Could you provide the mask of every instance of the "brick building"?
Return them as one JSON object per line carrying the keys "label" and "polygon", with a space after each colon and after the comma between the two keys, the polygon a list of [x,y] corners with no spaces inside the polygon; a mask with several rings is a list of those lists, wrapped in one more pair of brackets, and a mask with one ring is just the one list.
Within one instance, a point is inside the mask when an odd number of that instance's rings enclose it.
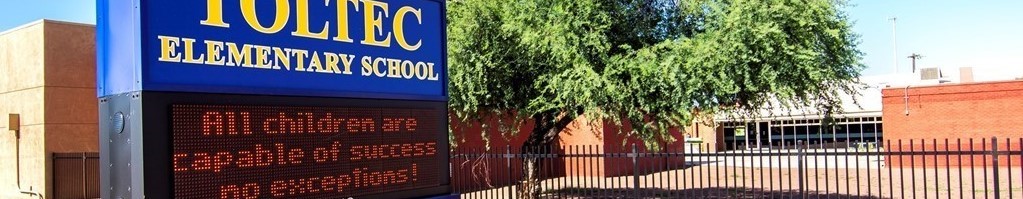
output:
{"label": "brick building", "polygon": [[64,170],[54,169],[53,154],[71,152],[98,152],[97,99],[95,95],[95,44],[94,26],[47,20],[40,20],[0,33],[0,122],[0,129],[4,131],[0,138],[0,180],[0,198],[39,198],[31,194],[40,194],[47,199],[54,196],[54,172]]}
{"label": "brick building", "polygon": [[[709,147],[694,147],[683,142],[687,136],[691,139],[704,140],[704,146],[711,146],[721,139],[716,132],[716,127],[707,126],[698,124],[689,126],[682,130],[678,129],[672,130],[671,134],[677,141],[673,143],[664,143],[659,151],[648,150],[640,140],[621,135],[615,125],[598,121],[592,121],[584,117],[579,117],[560,133],[556,143],[551,147],[555,153],[576,154],[630,153],[633,145],[637,145],[637,152],[680,152],[684,150],[709,152],[717,150]],[[474,154],[483,153],[499,154],[507,152],[520,153],[520,148],[529,134],[532,127],[531,122],[525,122],[516,135],[503,135],[499,133],[496,119],[488,122],[487,128],[490,151],[484,151],[483,130],[481,124],[453,124],[451,130],[455,137],[453,150],[455,154],[464,153]],[[587,158],[567,158],[548,163],[549,167],[541,168],[544,177],[589,176],[609,177],[631,175],[634,169],[631,159],[623,157],[614,158],[591,157]],[[518,179],[522,176],[521,161],[517,159],[507,162],[498,158],[476,159],[456,159],[451,162],[454,173],[491,174],[489,175],[473,175],[474,179],[452,179],[455,186],[465,185],[464,180],[491,182],[495,186],[507,185],[502,183],[512,182],[509,178]],[[635,164],[642,172],[649,173],[671,169],[669,165],[679,166],[684,164],[681,158],[666,158],[662,159],[642,158]],[[632,127],[624,126],[626,132]]]}
{"label": "brick building", "polygon": [[[642,141],[638,139],[621,135],[615,125],[598,121],[594,122],[584,117],[579,117],[560,133],[554,148],[565,148],[566,152],[575,153],[571,147],[576,146],[580,147],[580,153],[613,153],[631,151],[631,146],[635,144],[640,151],[646,151]],[[533,126],[531,122],[525,122],[518,133],[513,135],[499,133],[497,121],[488,121],[487,129],[490,148],[493,152],[504,152],[508,147],[514,153],[518,153]],[[683,150],[685,137],[701,140],[707,145],[713,145],[720,139],[714,127],[696,124],[680,129],[674,129],[670,131],[676,142],[662,144],[661,150],[666,151]],[[477,123],[471,124],[453,124],[451,130],[455,138],[453,145],[457,145],[452,150],[458,151],[463,150],[478,150],[484,148],[483,133],[482,125]],[[609,176],[618,175],[613,172],[606,172],[599,168],[593,175]],[[712,148],[702,148],[701,151],[716,151]],[[587,152],[586,146],[592,147],[591,151]],[[631,127],[626,125],[624,130],[628,131]]]}
{"label": "brick building", "polygon": [[[916,86],[889,87],[882,91],[884,109],[882,114],[885,119],[884,132],[890,132],[885,138],[890,142],[892,151],[904,150],[902,151],[959,150],[991,150],[991,137],[999,137],[1000,150],[1020,150],[1023,133],[1023,80],[1011,81],[973,82]],[[892,162],[892,165],[897,166],[913,161],[932,161],[932,159],[918,158],[914,160],[905,159],[901,162]],[[1009,162],[1017,166],[1020,161],[1015,158],[1010,161],[1001,158],[1000,163]],[[969,156],[963,156],[963,165],[967,164]],[[960,161],[954,160],[950,163],[954,165]],[[972,157],[979,161],[982,157]],[[968,144],[972,138],[973,145]]]}
{"label": "brick building", "polygon": [[[739,150],[765,150],[791,148],[798,141],[803,141],[812,148],[833,148],[866,147],[883,149],[889,151],[910,150],[948,150],[969,149],[968,139],[974,138],[974,150],[990,149],[989,139],[994,136],[1000,136],[1003,150],[1007,148],[1006,142],[1014,143],[1008,149],[1019,150],[1023,131],[1023,80],[1009,81],[991,81],[987,79],[979,79],[987,82],[975,82],[972,68],[959,69],[959,76],[953,78],[937,69],[929,68],[913,74],[881,75],[864,77],[859,80],[868,85],[856,96],[842,96],[844,112],[835,116],[837,122],[825,127],[821,125],[821,116],[811,109],[783,110],[765,110],[764,117],[741,120],[718,117],[714,126],[694,125],[682,131],[674,131],[675,138],[682,141],[686,135],[701,139],[711,148],[700,148],[704,151]],[[558,146],[591,145],[595,147],[592,153],[619,152],[631,150],[627,146],[640,141],[618,135],[613,125],[605,124],[597,125],[587,124],[581,117],[560,134]],[[571,175],[608,176],[628,175],[631,171],[630,163],[614,159],[606,160],[599,157],[594,169],[577,168],[572,160],[559,162],[556,171],[558,176]],[[532,125],[526,124],[517,135],[509,137],[491,132],[489,139],[494,153],[504,152],[509,145],[513,153],[517,151]],[[458,139],[459,150],[482,148],[482,141],[480,125],[452,129]],[[907,157],[901,162],[888,162],[892,166],[900,166],[909,161],[924,161],[933,162],[933,157],[918,156],[915,160]],[[499,171],[507,169],[503,164],[490,164],[490,170]],[[643,167],[668,163],[665,161],[640,162]],[[490,121],[489,131],[497,132],[496,121]],[[683,147],[683,142],[665,145],[671,148]],[[1000,162],[1020,163],[1018,159],[1005,159]],[[955,139],[963,139],[961,146],[955,144]],[[944,145],[944,139],[950,139],[950,144]],[[606,165],[626,165],[623,167],[610,167]],[[984,157],[972,157],[980,161]],[[916,145],[910,146],[910,140]]]}
{"label": "brick building", "polygon": [[889,135],[889,139],[919,139],[946,138],[950,139],[989,138],[993,136],[1003,137],[1012,136],[1018,137],[1023,136],[1023,81],[992,82],[949,84],[926,86],[892,87],[883,90],[883,116],[890,125],[885,125],[885,131],[901,133]]}

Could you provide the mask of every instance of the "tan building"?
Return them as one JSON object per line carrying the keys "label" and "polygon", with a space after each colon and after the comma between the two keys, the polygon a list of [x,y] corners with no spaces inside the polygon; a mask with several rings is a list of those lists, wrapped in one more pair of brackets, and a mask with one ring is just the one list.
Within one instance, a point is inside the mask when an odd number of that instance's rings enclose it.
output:
{"label": "tan building", "polygon": [[0,136],[0,198],[41,198],[37,194],[41,194],[47,198],[53,198],[54,176],[53,154],[71,152],[98,152],[97,128],[97,100],[95,88],[95,26],[48,20],[40,20],[13,29],[0,32],[0,128],[3,132]]}

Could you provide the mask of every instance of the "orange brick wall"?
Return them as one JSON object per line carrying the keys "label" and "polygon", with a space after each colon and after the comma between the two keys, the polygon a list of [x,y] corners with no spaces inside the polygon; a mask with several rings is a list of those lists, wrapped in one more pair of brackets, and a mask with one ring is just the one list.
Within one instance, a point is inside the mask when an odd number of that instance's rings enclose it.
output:
{"label": "orange brick wall", "polygon": [[[649,151],[640,140],[619,134],[617,126],[600,121],[591,121],[583,116],[570,123],[559,135],[558,141],[554,146],[554,153],[576,154],[630,153],[632,144],[636,144],[639,153],[680,152],[683,148],[683,135],[678,129],[671,130],[671,134],[678,142],[662,144],[662,149],[658,151]],[[545,177],[584,176],[612,176],[631,175],[637,168],[642,174],[666,170],[670,167],[679,168],[684,165],[683,158],[640,158],[634,169],[631,157],[608,157],[573,157],[549,163],[550,167],[543,167],[541,173]],[[525,122],[517,135],[503,135],[497,132],[497,120],[485,121],[488,125],[488,138],[490,142],[490,152],[481,151],[484,147],[481,124],[476,123],[470,124],[454,123],[450,126],[456,138],[454,152],[475,154],[482,153],[500,154],[506,152],[506,146],[510,146],[511,153],[521,153],[521,147],[533,126],[532,122]],[[465,187],[468,181],[485,182],[493,186],[504,186],[511,179],[518,179],[522,176],[521,161],[514,159],[510,162],[502,158],[468,159],[452,159],[453,171],[459,174],[473,174],[469,176],[460,175],[453,180],[454,186],[472,189],[483,187]],[[701,131],[700,137],[710,143],[716,143],[714,127],[698,126],[687,127],[687,132]],[[632,128],[626,125],[623,132],[628,132]]]}
{"label": "orange brick wall", "polygon": [[[604,177],[631,175],[637,171],[641,174],[645,174],[667,170],[674,168],[681,168],[684,164],[684,158],[672,158],[662,157],[658,158],[648,157],[639,157],[634,165],[631,157],[619,157],[617,158],[608,158],[604,162],[608,165],[602,168],[595,176],[606,176]],[[612,153],[631,153],[634,144],[638,153],[677,153],[681,152],[684,145],[684,137],[679,129],[673,129],[669,130],[671,136],[677,141],[673,143],[660,143],[660,150],[647,149],[642,140],[624,135],[619,133],[618,129],[615,125],[609,124],[605,124],[603,131],[604,140],[603,149]],[[631,132],[631,126],[627,124],[622,127],[623,133]]]}
{"label": "orange brick wall", "polygon": [[[452,169],[452,186],[456,186],[460,190],[479,190],[489,188],[480,185],[485,184],[493,186],[505,186],[512,182],[512,179],[521,179],[522,174],[521,163],[518,158],[509,162],[494,155],[494,157],[481,159],[475,158],[453,158],[450,162]],[[481,123],[459,123],[457,119],[452,119],[449,126],[455,138],[452,149],[452,154],[503,154],[509,145],[513,153],[517,153],[529,134],[533,124],[527,121],[516,135],[502,135],[499,131],[496,119],[485,121],[488,125],[486,130],[490,148],[487,152],[483,136],[484,130]]]}
{"label": "orange brick wall", "polygon": [[[882,90],[882,95],[885,141],[891,151],[898,151],[900,147],[907,152],[912,147],[916,152],[922,149],[930,151],[936,147],[940,151],[946,150],[945,139],[949,140],[948,150],[969,149],[968,139],[974,139],[973,148],[977,150],[989,150],[991,146],[990,141],[991,137],[999,137],[999,150],[1020,150],[1019,138],[1023,138],[1023,81],[1007,81],[1003,82],[992,82],[911,87],[889,88]],[[934,157],[925,158],[921,156],[911,159],[907,156],[900,162],[895,156],[890,160],[893,166],[908,165],[911,160],[918,166],[924,161],[933,166]],[[1014,165],[1020,165],[1019,154],[1015,154],[1011,159],[1003,159],[1000,163],[1010,162]],[[978,156],[971,162],[979,166],[983,164],[982,157]],[[962,165],[970,166],[969,156],[964,156]],[[944,165],[945,157],[938,156],[938,165]],[[952,157],[951,165],[958,165],[956,157]],[[986,149],[981,144],[982,140],[988,141]],[[962,145],[955,145],[961,139]],[[910,146],[909,141],[913,140],[914,144]],[[992,163],[989,156],[987,163]],[[1008,138],[1012,143],[1006,143]],[[902,145],[898,144],[901,139]]]}

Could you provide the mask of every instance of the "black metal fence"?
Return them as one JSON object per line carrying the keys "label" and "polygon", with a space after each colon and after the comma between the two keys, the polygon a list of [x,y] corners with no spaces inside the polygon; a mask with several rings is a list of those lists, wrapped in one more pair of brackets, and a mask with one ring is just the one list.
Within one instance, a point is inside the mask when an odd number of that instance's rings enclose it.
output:
{"label": "black metal fence", "polygon": [[100,187],[99,168],[99,157],[98,153],[53,153],[53,194],[52,198],[61,199],[83,199],[100,198],[99,185]]}
{"label": "black metal fence", "polygon": [[523,182],[522,159],[527,158],[538,158],[541,198],[1023,198],[1023,139],[991,139],[941,140],[891,140],[884,144],[874,143],[851,144],[845,147],[828,148],[816,143],[801,143],[779,149],[753,149],[711,152],[718,147],[705,144],[676,144],[657,150],[648,150],[641,146],[631,145],[622,147],[602,146],[580,146],[546,147],[543,154],[524,154],[508,146],[490,150],[461,149],[453,151],[451,158],[453,188],[464,198],[516,198]]}

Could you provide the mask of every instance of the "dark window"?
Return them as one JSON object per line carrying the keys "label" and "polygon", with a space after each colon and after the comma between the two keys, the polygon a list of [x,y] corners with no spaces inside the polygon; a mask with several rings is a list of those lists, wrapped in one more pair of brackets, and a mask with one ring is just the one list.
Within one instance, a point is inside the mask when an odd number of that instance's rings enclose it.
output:
{"label": "dark window", "polygon": [[785,135],[790,135],[796,132],[796,128],[792,126],[784,126],[786,127],[782,127],[782,134]]}
{"label": "dark window", "polygon": [[864,133],[875,133],[876,131],[876,123],[872,123],[868,124],[862,124]]}
{"label": "dark window", "polygon": [[816,135],[821,134],[821,126],[819,125],[811,125],[808,127],[810,131],[811,136],[812,135]]}

